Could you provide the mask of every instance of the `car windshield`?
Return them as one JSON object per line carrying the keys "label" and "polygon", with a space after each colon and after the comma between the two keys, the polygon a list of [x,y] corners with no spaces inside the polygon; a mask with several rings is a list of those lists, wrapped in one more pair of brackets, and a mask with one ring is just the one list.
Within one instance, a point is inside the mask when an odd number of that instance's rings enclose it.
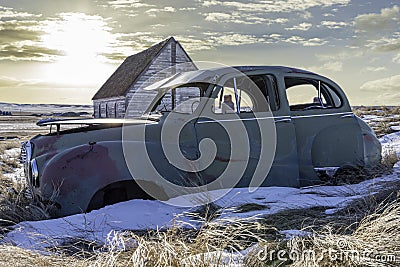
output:
{"label": "car windshield", "polygon": [[221,69],[216,69],[192,71],[174,74],[170,77],[154,82],[147,86],[140,89],[140,94],[145,97],[141,97],[140,102],[136,103],[138,98],[136,97],[135,103],[129,103],[130,108],[143,108],[142,117],[145,118],[158,119],[163,113],[172,111],[174,112],[188,114],[193,113],[196,109],[200,102],[200,98],[204,96],[205,92],[211,84],[214,85],[221,81],[221,77],[232,71],[231,69],[219,68]]}
{"label": "car windshield", "polygon": [[251,77],[231,68],[222,68],[220,69],[193,71],[175,74],[171,77],[155,82],[143,89],[146,96],[147,110],[142,113],[144,118],[159,119],[164,113],[173,112],[185,114],[191,114],[195,112],[199,105],[202,97],[214,97],[213,112],[218,114],[233,113],[241,113],[268,110],[265,104],[261,100],[265,98],[255,80]]}

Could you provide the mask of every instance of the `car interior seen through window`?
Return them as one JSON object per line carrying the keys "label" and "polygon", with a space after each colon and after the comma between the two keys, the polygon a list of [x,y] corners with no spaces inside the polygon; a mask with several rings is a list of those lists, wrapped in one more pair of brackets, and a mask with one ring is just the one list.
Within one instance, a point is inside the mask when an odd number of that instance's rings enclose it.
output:
{"label": "car interior seen through window", "polygon": [[[275,78],[271,75],[257,75],[253,76],[237,77],[228,80],[223,87],[220,86],[216,86],[215,90],[219,90],[218,94],[214,101],[213,112],[219,114],[233,113],[239,111],[241,113],[246,113],[267,111],[270,109],[274,111],[279,108],[279,100],[277,91]],[[266,105],[266,101],[270,106]]]}
{"label": "car interior seen through window", "polygon": [[314,79],[291,77],[286,77],[285,80],[286,89],[286,93],[291,111],[303,111],[307,110],[316,109],[337,108],[341,106],[342,102],[340,98],[331,85],[318,80]]}

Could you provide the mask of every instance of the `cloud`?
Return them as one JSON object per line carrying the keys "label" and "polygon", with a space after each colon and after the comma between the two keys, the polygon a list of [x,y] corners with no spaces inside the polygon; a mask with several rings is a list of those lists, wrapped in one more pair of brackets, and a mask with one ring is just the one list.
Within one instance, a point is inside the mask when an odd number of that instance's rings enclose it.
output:
{"label": "cloud", "polygon": [[211,43],[215,43],[219,46],[235,46],[248,44],[252,44],[256,43],[263,42],[264,39],[250,34],[226,33],[228,34],[224,34],[215,36],[210,36]]}
{"label": "cloud", "polygon": [[388,38],[384,37],[383,38],[375,40],[370,40],[368,44],[366,44],[366,47],[368,47],[378,51],[384,52],[388,52],[393,51],[400,50],[400,39],[396,38],[397,37],[392,38]]}
{"label": "cloud", "polygon": [[111,0],[106,3],[115,9],[121,9],[134,8],[153,7],[155,6],[153,5],[145,3],[144,3],[138,0]]}
{"label": "cloud", "polygon": [[325,71],[338,72],[342,71],[343,69],[343,62],[341,61],[332,61],[316,66],[312,66],[307,68],[317,73],[320,73]]}
{"label": "cloud", "polygon": [[0,19],[3,20],[26,18],[32,18],[36,17],[37,18],[43,16],[40,14],[31,14],[33,13],[15,11],[14,9],[6,7],[0,6]]}
{"label": "cloud", "polygon": [[158,13],[172,13],[176,12],[176,10],[175,8],[170,6],[167,6],[163,8],[151,8],[144,12],[147,14],[152,17],[156,17]]}
{"label": "cloud", "polygon": [[338,29],[349,26],[350,24],[345,22],[329,21],[323,21],[322,20],[321,25],[330,29]]}
{"label": "cloud", "polygon": [[231,32],[226,33],[212,32],[205,32],[204,36],[200,36],[186,35],[185,36],[177,35],[176,38],[184,47],[187,51],[192,52],[190,51],[208,50],[220,47],[229,46],[236,46],[256,44],[261,43],[265,43],[267,42],[264,37],[260,37],[250,34],[242,34]]}
{"label": "cloud", "polygon": [[33,88],[41,88],[45,87],[47,88],[51,88],[55,86],[58,87],[62,86],[61,85],[51,84],[48,83],[40,80],[28,79],[17,79],[13,77],[5,76],[0,76],[0,88],[24,88],[28,87]]}
{"label": "cloud", "polygon": [[335,5],[347,5],[351,0],[286,0],[264,1],[252,2],[230,1],[226,1],[210,0],[204,1],[200,0],[203,6],[207,7],[218,6],[235,8],[236,10],[248,12],[258,12],[261,10],[268,13],[271,12],[285,12],[304,11],[310,8],[317,7],[327,7]]}
{"label": "cloud", "polygon": [[395,5],[392,7],[381,9],[380,13],[363,14],[356,17],[354,21],[354,27],[356,35],[356,40],[359,45],[369,49],[381,52],[388,52],[400,50],[400,32],[398,31],[400,27],[400,10],[399,6]]}
{"label": "cloud", "polygon": [[386,71],[387,69],[386,67],[380,66],[376,67],[368,66],[370,67],[366,67],[365,70],[365,71],[374,72]]}
{"label": "cloud", "polygon": [[392,29],[398,27],[400,20],[400,11],[399,6],[395,5],[391,8],[383,8],[380,13],[374,13],[358,15],[354,21],[354,25],[357,32],[365,32],[367,33],[372,32],[376,32],[388,29]]}
{"label": "cloud", "polygon": [[359,58],[360,58],[364,56],[364,52],[357,49],[358,50],[350,49],[352,50],[343,51],[338,53],[336,52],[333,54],[316,54],[317,59],[321,61],[334,61],[338,60],[342,61],[350,59]]}
{"label": "cloud", "polygon": [[275,18],[277,19],[265,18],[257,14],[241,13],[237,11],[230,12],[232,13],[214,12],[206,13],[204,14],[206,22],[207,21],[222,23],[226,23],[245,24],[251,25],[252,24],[260,24],[269,25],[277,23],[278,24],[283,24],[289,21],[288,19],[284,18]]}
{"label": "cloud", "polygon": [[303,37],[297,36],[290,36],[292,37],[285,39],[286,38],[282,38],[282,41],[285,42],[295,44],[299,44],[303,46],[321,46],[327,43],[328,43],[328,41],[318,38],[313,38],[307,39]]}
{"label": "cloud", "polygon": [[41,41],[41,37],[44,33],[41,20],[33,20],[33,17],[40,17],[40,15],[35,15],[25,12],[17,12],[10,8],[6,8],[7,18],[5,18],[4,12],[4,7],[0,7],[0,13],[3,13],[3,19],[0,23],[0,60],[25,61],[52,61],[57,56],[61,55],[61,52],[56,49],[47,48]]}
{"label": "cloud", "polygon": [[389,77],[372,81],[369,81],[363,84],[360,88],[360,89],[364,91],[379,92],[379,94],[384,93],[399,93],[400,91],[400,75],[397,75]]}
{"label": "cloud", "polygon": [[45,62],[54,61],[57,56],[61,56],[62,54],[60,51],[39,46],[33,45],[21,45],[15,44],[13,45],[6,45],[0,46],[0,60],[22,61],[38,61]]}
{"label": "cloud", "polygon": [[305,31],[309,30],[312,26],[312,25],[313,24],[304,22],[302,23],[298,24],[300,25],[295,25],[295,26],[288,28],[284,28],[287,30],[298,30]]}

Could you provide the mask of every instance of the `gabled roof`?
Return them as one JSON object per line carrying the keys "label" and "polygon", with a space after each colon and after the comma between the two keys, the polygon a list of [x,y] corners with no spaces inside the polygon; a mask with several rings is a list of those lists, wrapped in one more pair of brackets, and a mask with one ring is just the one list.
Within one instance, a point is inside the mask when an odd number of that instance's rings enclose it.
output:
{"label": "gabled roof", "polygon": [[124,61],[103,85],[93,97],[92,100],[96,100],[98,99],[125,96],[127,92],[131,86],[149,66],[154,58],[157,57],[161,50],[170,42],[176,42],[174,38],[171,37],[143,51],[131,56],[127,57]]}

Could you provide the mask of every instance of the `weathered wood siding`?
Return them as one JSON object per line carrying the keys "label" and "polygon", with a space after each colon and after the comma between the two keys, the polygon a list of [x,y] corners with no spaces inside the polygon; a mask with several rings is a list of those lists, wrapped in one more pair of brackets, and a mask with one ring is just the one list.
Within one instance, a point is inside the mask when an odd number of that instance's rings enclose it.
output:
{"label": "weathered wood siding", "polygon": [[125,114],[125,99],[126,98],[122,97],[121,98],[107,99],[95,100],[93,101],[94,109],[94,114],[95,118],[123,118]]}
{"label": "weathered wood siding", "polygon": [[[145,110],[149,105],[157,92],[142,90],[146,87],[155,82],[170,76],[176,72],[176,69],[171,67],[176,64],[191,62],[190,58],[188,57],[179,43],[170,42],[162,49],[157,57],[153,59],[153,61],[146,71],[140,76],[136,83],[131,86],[126,98],[126,105],[129,105],[127,117],[133,117],[142,115]],[[192,64],[186,64],[179,69],[179,71],[188,70],[194,70],[197,68]]]}

